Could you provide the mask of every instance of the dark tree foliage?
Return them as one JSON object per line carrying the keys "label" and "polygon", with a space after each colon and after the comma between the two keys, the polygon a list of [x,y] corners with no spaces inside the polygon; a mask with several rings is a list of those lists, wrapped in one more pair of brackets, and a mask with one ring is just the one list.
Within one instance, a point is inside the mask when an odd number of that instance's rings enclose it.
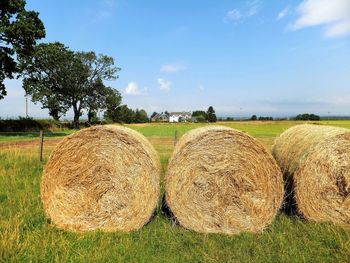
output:
{"label": "dark tree foliage", "polygon": [[251,120],[253,121],[257,120],[257,116],[256,115],[252,115]]}
{"label": "dark tree foliage", "polygon": [[122,105],[115,108],[109,108],[105,111],[104,116],[104,118],[110,122],[127,123],[129,124],[130,123],[134,122],[135,116],[135,112],[126,105]]}
{"label": "dark tree foliage", "polygon": [[23,86],[27,94],[29,94],[34,103],[41,102],[42,108],[46,108],[49,110],[49,114],[56,120],[67,112],[72,105],[71,93],[75,89],[71,87],[76,83],[80,82],[77,72],[78,72],[84,67],[74,56],[74,52],[71,51],[61,43],[50,43],[48,44],[41,44],[36,47],[31,57],[21,57],[20,63],[23,73]]}
{"label": "dark tree foliage", "polygon": [[262,121],[268,121],[271,120],[269,121],[273,120],[273,117],[268,117],[260,116],[258,119]]}
{"label": "dark tree foliage", "polygon": [[25,10],[26,1],[22,0],[1,0],[0,3],[0,100],[6,96],[6,89],[3,81],[7,78],[13,79],[15,73],[20,73],[20,69],[17,64],[17,56],[30,56],[37,41],[45,36],[45,29],[43,23],[39,18],[37,12]]}
{"label": "dark tree foliage", "polygon": [[144,123],[149,122],[148,116],[146,111],[142,109],[141,110],[137,109],[136,109],[135,113],[135,117],[134,122],[137,123]]}
{"label": "dark tree foliage", "polygon": [[206,115],[207,113],[207,118],[208,122],[216,122],[217,120],[217,119],[214,108],[211,105],[208,109]]}
{"label": "dark tree foliage", "polygon": [[192,116],[193,118],[194,116],[197,120],[197,122],[199,118],[200,119],[202,120],[204,117],[204,120],[207,120],[207,113],[205,111],[199,110],[195,110],[197,111],[193,111]]}
{"label": "dark tree foliage", "polygon": [[[88,114],[89,122],[96,116],[98,110],[107,108],[107,96],[109,101],[114,100],[115,107],[119,106],[121,101],[121,97],[120,93],[104,85],[103,80],[112,80],[117,78],[117,73],[120,69],[113,66],[114,62],[113,58],[103,55],[97,55],[93,52],[81,52],[75,53],[60,43],[39,44],[30,58],[25,57],[20,61],[23,67],[24,87],[26,91],[32,98],[34,102],[40,101],[44,108],[48,108],[54,118],[66,113],[68,109],[72,108],[74,113],[74,126],[78,127],[80,117],[85,109]],[[54,103],[49,102],[54,101]]]}
{"label": "dark tree foliage", "polygon": [[127,123],[144,123],[149,121],[148,115],[147,114],[145,110],[141,109],[136,109],[135,112],[132,108],[131,110],[127,105],[120,105],[122,106],[114,107],[110,107],[105,111],[104,116],[105,119],[110,122]]}
{"label": "dark tree foliage", "polygon": [[158,113],[157,112],[153,112],[151,116],[150,115],[150,119],[151,119],[157,115]]}
{"label": "dark tree foliage", "polygon": [[295,117],[295,120],[307,120],[318,121],[320,120],[320,116],[313,114],[303,113],[305,114],[300,114]]}

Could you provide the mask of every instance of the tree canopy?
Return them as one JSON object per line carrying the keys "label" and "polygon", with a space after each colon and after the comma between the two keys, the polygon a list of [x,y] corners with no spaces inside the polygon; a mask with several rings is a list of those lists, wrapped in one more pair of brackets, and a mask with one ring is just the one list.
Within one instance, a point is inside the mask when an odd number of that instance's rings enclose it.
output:
{"label": "tree canopy", "polygon": [[214,108],[211,105],[208,109],[206,115],[207,113],[207,118],[208,122],[216,122],[217,120],[217,119]]}
{"label": "tree canopy", "polygon": [[36,47],[31,57],[23,57],[20,64],[23,68],[23,82],[25,90],[32,98],[33,102],[41,102],[44,108],[48,108],[52,117],[57,118],[61,115],[66,113],[68,109],[72,108],[74,113],[74,125],[77,126],[84,109],[88,112],[89,120],[94,116],[99,109],[103,109],[107,107],[107,98],[114,103],[119,105],[121,101],[121,97],[120,93],[104,85],[103,80],[112,80],[117,78],[117,72],[121,69],[114,66],[114,62],[113,58],[103,55],[97,55],[93,52],[74,52],[60,42],[53,43],[41,44]]}
{"label": "tree canopy", "polygon": [[125,123],[144,123],[149,121],[148,115],[147,114],[145,110],[141,109],[136,109],[135,111],[127,106],[128,105],[122,105],[117,107],[107,108],[107,109],[104,114],[104,118],[108,121],[112,122]]}
{"label": "tree canopy", "polygon": [[13,78],[15,74],[20,72],[17,62],[17,56],[30,56],[37,41],[45,36],[45,29],[43,23],[39,18],[37,12],[31,11],[27,11],[25,8],[26,2],[23,0],[1,0],[0,3],[0,100],[7,94],[4,82],[5,78]]}

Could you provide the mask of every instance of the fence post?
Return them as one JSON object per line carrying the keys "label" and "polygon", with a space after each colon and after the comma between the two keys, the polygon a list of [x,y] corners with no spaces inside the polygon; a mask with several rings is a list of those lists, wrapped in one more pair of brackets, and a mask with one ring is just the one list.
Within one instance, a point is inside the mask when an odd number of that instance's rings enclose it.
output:
{"label": "fence post", "polygon": [[41,163],[43,159],[43,146],[44,138],[44,134],[43,130],[40,130],[39,143],[39,159]]}
{"label": "fence post", "polygon": [[179,131],[175,130],[174,139],[174,146],[175,146],[177,142],[178,132]]}

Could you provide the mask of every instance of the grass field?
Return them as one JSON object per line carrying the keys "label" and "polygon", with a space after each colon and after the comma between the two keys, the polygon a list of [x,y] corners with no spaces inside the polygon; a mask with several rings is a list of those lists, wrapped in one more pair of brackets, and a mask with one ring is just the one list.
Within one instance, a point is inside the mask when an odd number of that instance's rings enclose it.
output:
{"label": "grass field", "polygon": [[[16,146],[12,145],[1,147],[1,144],[16,140],[12,137],[0,136],[0,261],[8,262],[43,262],[144,262],[350,262],[350,228],[325,223],[319,224],[306,222],[296,217],[290,217],[281,212],[271,226],[262,234],[245,233],[234,236],[230,236],[214,234],[206,235],[192,232],[173,224],[158,207],[155,218],[141,230],[129,234],[123,233],[109,233],[95,232],[84,234],[69,233],[56,228],[45,218],[40,196],[40,181],[44,165],[54,145],[50,144],[44,147],[44,163],[39,163],[37,145]],[[180,136],[189,130],[205,124],[141,124],[128,126],[143,133],[152,143],[160,154],[164,172],[173,149],[175,130]],[[286,121],[284,122],[234,122],[221,124],[244,131],[262,141],[270,149],[274,138],[286,129],[298,123]],[[331,121],[319,123],[350,128],[350,121]],[[21,140],[34,140],[21,136]],[[51,137],[58,141],[61,137]]]}

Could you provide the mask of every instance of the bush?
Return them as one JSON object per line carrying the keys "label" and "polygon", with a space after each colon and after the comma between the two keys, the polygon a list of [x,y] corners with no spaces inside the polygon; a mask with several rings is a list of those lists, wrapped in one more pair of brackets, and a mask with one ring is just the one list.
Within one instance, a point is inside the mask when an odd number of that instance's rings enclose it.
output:
{"label": "bush", "polygon": [[313,114],[303,113],[305,114],[300,114],[295,117],[295,120],[305,120],[318,121],[320,120],[320,116]]}
{"label": "bush", "polygon": [[[73,123],[69,121],[64,121],[62,122],[51,119],[38,119],[18,117],[18,119],[8,119],[4,120],[0,119],[0,132],[37,132],[41,130],[50,131],[65,129],[74,129]],[[93,125],[106,124],[106,121],[100,121],[96,120],[90,123],[86,122],[82,122],[79,124],[79,128],[89,127]]]}
{"label": "bush", "polygon": [[207,122],[206,118],[204,116],[200,115],[199,115],[195,117],[196,122],[203,123]]}
{"label": "bush", "polygon": [[44,128],[43,127],[39,122],[31,118],[26,118],[20,117],[17,119],[12,119],[0,120],[0,132],[18,132],[35,131],[39,131]]}

